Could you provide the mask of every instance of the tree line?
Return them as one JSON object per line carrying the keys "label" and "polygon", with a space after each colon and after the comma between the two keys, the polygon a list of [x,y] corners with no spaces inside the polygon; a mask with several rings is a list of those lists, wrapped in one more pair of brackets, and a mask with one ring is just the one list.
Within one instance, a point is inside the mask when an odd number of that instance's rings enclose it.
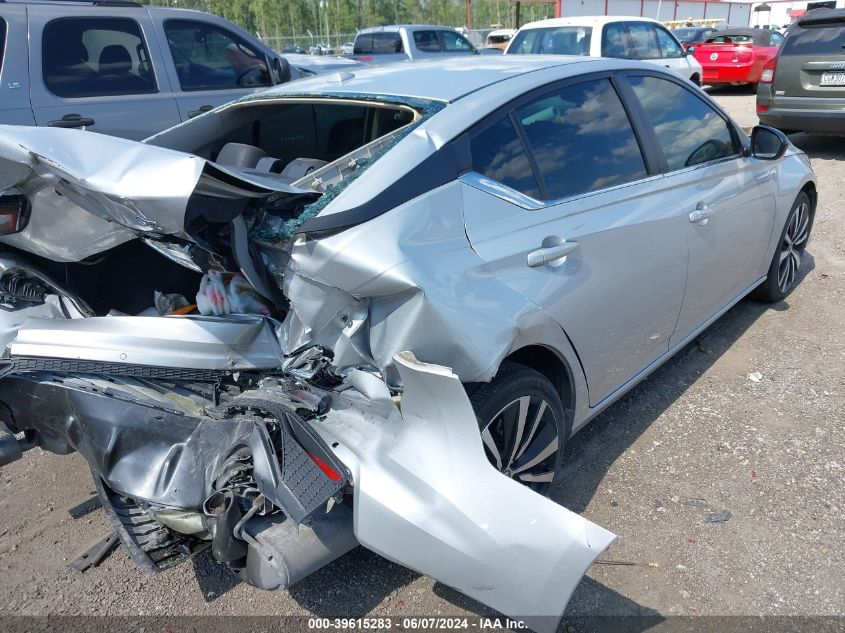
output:
{"label": "tree line", "polygon": [[[275,38],[297,38],[303,46],[309,42],[308,30],[320,43],[337,44],[336,38],[342,34],[351,34],[362,28],[389,24],[404,23],[438,24],[455,27],[465,26],[466,0],[150,0],[151,4],[202,10],[219,15],[268,40]],[[515,6],[512,0],[474,0],[471,7],[472,28],[481,29],[513,27]],[[525,3],[521,10],[521,22],[552,16],[553,4]]]}

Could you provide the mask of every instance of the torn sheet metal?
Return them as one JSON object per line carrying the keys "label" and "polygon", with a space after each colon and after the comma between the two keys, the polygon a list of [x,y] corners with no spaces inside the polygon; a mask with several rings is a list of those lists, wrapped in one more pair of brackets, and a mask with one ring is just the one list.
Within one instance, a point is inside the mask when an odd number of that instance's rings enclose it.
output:
{"label": "torn sheet metal", "polygon": [[263,197],[275,192],[302,195],[308,193],[269,176],[236,172],[194,155],[142,143],[86,131],[0,125],[0,193],[15,188],[26,194],[32,205],[30,223],[23,232],[0,239],[4,242],[39,255],[62,261],[77,261],[117,245],[141,233],[182,235],[188,201],[193,194],[235,199]]}
{"label": "torn sheet metal", "polygon": [[30,318],[23,323],[9,349],[12,357],[63,359],[132,365],[228,371],[274,369],[282,365],[283,355],[269,319],[251,315],[231,315],[224,318],[189,316],[151,317],[96,317],[81,319]]}
{"label": "torn sheet metal", "polygon": [[341,458],[353,472],[355,535],[361,544],[387,558],[428,575],[509,616],[521,618],[540,633],[554,632],[571,594],[592,561],[614,541],[613,534],[499,473],[486,459],[475,415],[461,383],[448,368],[421,363],[406,351],[394,359],[404,384],[400,414],[389,400],[389,392],[383,387],[385,398],[364,398],[352,389],[333,399],[333,409],[324,420],[314,425]]}

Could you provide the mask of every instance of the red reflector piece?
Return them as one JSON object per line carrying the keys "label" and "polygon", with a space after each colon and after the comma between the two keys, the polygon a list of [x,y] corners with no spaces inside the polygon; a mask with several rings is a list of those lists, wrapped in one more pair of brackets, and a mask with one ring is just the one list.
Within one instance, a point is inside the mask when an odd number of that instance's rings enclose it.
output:
{"label": "red reflector piece", "polygon": [[320,469],[330,480],[335,481],[339,481],[342,479],[341,475],[327,464],[321,459],[317,456],[309,452],[308,455]]}
{"label": "red reflector piece", "polygon": [[756,112],[759,113],[764,113],[768,111],[769,107],[768,105],[761,104],[757,104],[756,107]]}
{"label": "red reflector piece", "polygon": [[5,196],[0,196],[0,235],[7,235],[19,232],[25,228],[28,217],[28,204],[25,198],[20,195],[9,195]]}

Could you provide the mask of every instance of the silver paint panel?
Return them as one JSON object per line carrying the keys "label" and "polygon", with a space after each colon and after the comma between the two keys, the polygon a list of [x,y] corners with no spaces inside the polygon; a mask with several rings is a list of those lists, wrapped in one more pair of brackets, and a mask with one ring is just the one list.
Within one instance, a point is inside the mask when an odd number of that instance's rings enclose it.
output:
{"label": "silver paint panel", "polygon": [[354,389],[333,397],[333,411],[313,427],[334,447],[335,453],[349,467],[354,479],[354,530],[359,543],[383,556],[430,576],[507,615],[525,619],[529,626],[540,633],[555,631],[571,593],[595,558],[616,539],[613,534],[497,472],[486,459],[476,418],[460,380],[449,368],[421,363],[409,353],[398,354],[394,361],[405,386],[399,413],[382,384],[385,398],[364,397]]}
{"label": "silver paint panel", "polygon": [[223,370],[274,369],[281,366],[283,357],[270,321],[258,316],[233,315],[225,318],[205,317],[97,317],[67,320],[51,318],[31,318],[23,322],[9,348],[11,356],[61,358],[164,367]]}

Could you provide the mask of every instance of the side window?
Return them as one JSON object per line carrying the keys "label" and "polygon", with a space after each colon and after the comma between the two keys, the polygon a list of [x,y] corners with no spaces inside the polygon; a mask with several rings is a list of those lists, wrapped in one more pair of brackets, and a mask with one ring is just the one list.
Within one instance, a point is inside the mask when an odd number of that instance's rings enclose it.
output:
{"label": "side window", "polygon": [[628,35],[624,23],[616,22],[605,25],[602,35],[602,56],[614,58],[630,58],[630,49]]}
{"label": "side window", "polygon": [[0,17],[0,71],[2,71],[5,46],[6,32],[7,28],[5,20]]}
{"label": "side window", "polygon": [[654,77],[630,77],[629,80],[638,99],[644,108],[646,116],[654,129],[671,171],[738,154],[727,122],[710,106],[687,89],[671,81]]}
{"label": "side window", "polygon": [[781,34],[776,32],[772,32],[770,36],[771,38],[770,46],[779,47],[783,42],[785,38]]}
{"label": "side window", "polygon": [[428,52],[441,52],[440,42],[436,31],[427,30],[429,31],[413,31],[414,44],[419,51]]}
{"label": "side window", "polygon": [[440,35],[443,43],[443,50],[447,52],[459,52],[472,53],[474,52],[474,48],[468,40],[456,32],[448,31],[440,31]]}
{"label": "side window", "polygon": [[134,20],[121,18],[64,18],[50,21],[43,30],[42,73],[46,88],[58,97],[69,98],[153,93],[157,91],[147,47],[139,25]]}
{"label": "side window", "polygon": [[403,52],[403,47],[401,37],[398,32],[377,32],[373,34],[372,53],[377,54],[390,54]]}
{"label": "side window", "polygon": [[509,118],[505,118],[477,135],[470,142],[473,170],[489,178],[534,198],[540,198],[539,189],[523,145]]}
{"label": "side window", "polygon": [[270,86],[271,82],[264,55],[239,37],[229,31],[209,23],[191,20],[167,20],[164,24],[164,29],[182,91],[215,90],[248,87]]}
{"label": "side window", "polygon": [[[401,36],[396,32],[371,32],[356,36],[353,48],[353,54],[390,54],[403,52],[403,47]],[[438,52],[440,43],[436,43]],[[436,37],[435,33],[435,42],[437,42]]]}
{"label": "side window", "polygon": [[659,49],[655,30],[652,24],[643,22],[628,22],[626,25],[630,36],[631,48],[629,55],[631,59],[655,59],[661,57]]}
{"label": "side window", "polygon": [[676,58],[683,57],[685,54],[683,49],[669,32],[661,27],[657,26],[656,25],[655,30],[662,58]]}
{"label": "side window", "polygon": [[525,133],[529,148],[535,158],[541,177],[545,183],[545,199],[556,199],[584,193],[644,178],[647,174],[642,154],[626,112],[609,80],[603,79],[568,86],[515,110],[515,114]]}

